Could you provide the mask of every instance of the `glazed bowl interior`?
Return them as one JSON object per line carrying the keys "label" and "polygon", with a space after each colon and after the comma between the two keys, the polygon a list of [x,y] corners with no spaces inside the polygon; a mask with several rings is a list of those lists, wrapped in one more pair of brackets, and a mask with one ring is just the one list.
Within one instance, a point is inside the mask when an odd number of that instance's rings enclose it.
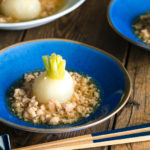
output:
{"label": "glazed bowl interior", "polygon": [[[129,77],[125,69],[117,59],[101,50],[97,51],[97,49],[84,44],[71,41],[62,40],[56,39],[51,39],[45,40],[34,41],[23,43],[18,44],[7,48],[0,53],[0,69],[1,67],[0,76],[0,121],[1,121],[9,125],[20,129],[37,132],[51,132],[55,133],[58,132],[62,132],[73,131],[86,128],[95,125],[104,121],[111,117],[119,111],[126,103],[130,93],[130,82]],[[19,79],[25,73],[34,71],[44,69],[44,66],[42,60],[42,55],[50,55],[54,52],[61,55],[67,62],[66,68],[89,75],[95,80],[101,91],[101,98],[102,100],[98,109],[91,115],[87,118],[72,124],[54,126],[38,125],[33,124],[22,120],[15,116],[10,110],[6,96],[7,91],[13,83]]]}
{"label": "glazed bowl interior", "polygon": [[122,37],[131,42],[142,47],[149,49],[150,47],[149,45],[143,42],[135,35],[133,30],[132,25],[139,15],[143,14],[149,11],[150,11],[150,1],[148,0],[114,0],[110,3],[108,11],[108,18],[111,25],[114,30],[122,36]]}
{"label": "glazed bowl interior", "polygon": [[43,25],[45,24],[53,21],[71,12],[77,8],[85,2],[85,0],[66,0],[66,1],[63,7],[58,11],[54,14],[50,16],[46,17],[33,20],[26,21],[24,22],[8,23],[0,23],[0,29],[11,30],[19,30],[28,29]]}

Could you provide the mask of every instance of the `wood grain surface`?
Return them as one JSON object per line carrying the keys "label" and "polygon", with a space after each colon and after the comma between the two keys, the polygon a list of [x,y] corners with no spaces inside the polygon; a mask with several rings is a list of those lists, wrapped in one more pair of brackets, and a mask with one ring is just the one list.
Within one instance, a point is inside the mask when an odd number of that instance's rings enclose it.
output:
{"label": "wood grain surface", "polygon": [[[82,6],[71,13],[53,22],[43,26],[28,30],[22,31],[4,31],[0,30],[0,49],[17,42],[45,38],[62,38],[80,41],[94,46],[102,49],[110,53],[120,59],[120,60],[127,68],[131,77],[133,83],[132,88],[132,94],[128,103],[122,111],[118,115],[103,123],[94,127],[83,130],[70,133],[56,134],[43,134],[33,133],[27,132],[12,128],[0,123],[0,134],[8,133],[10,136],[12,148],[16,148],[24,146],[62,139],[69,137],[73,137],[79,135],[98,132],[129,126],[150,122],[150,108],[149,110],[150,104],[150,53],[140,48],[138,48],[130,44],[115,33],[108,24],[107,17],[107,8],[110,0],[87,0]],[[146,150],[150,149],[150,142],[144,142],[142,143],[130,144],[121,146],[117,146],[98,148],[89,148],[92,150],[142,150]]]}
{"label": "wood grain surface", "polygon": [[[127,64],[127,69],[131,78],[132,82],[132,93],[128,103],[124,109],[117,116],[115,127],[115,128],[119,128],[129,126],[138,125],[146,123],[150,123],[150,54],[149,52],[137,47],[133,46],[132,45],[130,52]],[[113,145],[112,150],[149,150],[150,148],[150,142],[143,142],[134,144],[129,144],[118,146],[114,146]]]}

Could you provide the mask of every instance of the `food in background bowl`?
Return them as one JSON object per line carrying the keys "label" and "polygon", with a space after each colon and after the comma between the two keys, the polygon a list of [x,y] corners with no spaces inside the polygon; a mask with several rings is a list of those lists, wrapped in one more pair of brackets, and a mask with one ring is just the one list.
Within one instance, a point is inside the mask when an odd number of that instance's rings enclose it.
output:
{"label": "food in background bowl", "polygon": [[100,91],[94,83],[90,77],[80,74],[76,72],[70,72],[65,70],[66,62],[60,55],[53,54],[50,56],[43,56],[43,59],[46,71],[45,72],[41,71],[27,74],[24,75],[22,82],[18,81],[14,86],[12,86],[8,93],[9,98],[12,111],[20,118],[26,121],[32,122],[36,124],[42,124],[55,125],[73,123],[83,118],[86,118],[96,110],[100,103]]}
{"label": "food in background bowl", "polygon": [[148,44],[150,44],[150,12],[146,12],[148,13],[143,14],[138,17],[133,25],[133,27],[134,31],[138,38],[142,40],[144,42]]}
{"label": "food in background bowl", "polygon": [[45,17],[49,16],[53,14],[59,10],[64,5],[66,0],[0,0],[0,23],[4,23],[19,22],[31,20]]}
{"label": "food in background bowl", "polygon": [[[108,9],[108,20],[111,27],[121,36],[126,40],[127,40],[132,43],[145,49],[150,50],[150,46],[146,42],[142,41],[145,40],[138,37],[139,35],[133,31],[135,28],[135,26],[133,30],[133,25],[135,25],[137,17],[141,15],[143,16],[145,13],[150,11],[150,0],[131,0],[133,1],[125,0],[126,1],[120,0],[111,0]],[[139,29],[136,31],[140,33],[138,34],[141,34],[141,32],[145,27],[143,28],[139,27],[142,29]],[[147,34],[144,29],[143,37],[144,33],[147,37]]]}

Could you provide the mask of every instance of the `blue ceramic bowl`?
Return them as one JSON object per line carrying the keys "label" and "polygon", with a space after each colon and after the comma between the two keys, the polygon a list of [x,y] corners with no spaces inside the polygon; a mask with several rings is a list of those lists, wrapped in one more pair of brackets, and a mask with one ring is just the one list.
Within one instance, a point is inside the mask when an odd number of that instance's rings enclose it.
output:
{"label": "blue ceramic bowl", "polygon": [[[72,131],[87,128],[102,122],[108,119],[117,113],[126,103],[129,97],[131,89],[130,80],[128,74],[125,69],[119,61],[119,60],[107,53],[103,51],[93,47],[77,42],[67,40],[55,39],[47,39],[43,40],[39,40],[26,42],[17,44],[12,46],[5,49],[0,52],[0,115],[0,121],[5,123],[16,128],[35,132],[58,133]],[[67,60],[67,68],[79,71],[84,73],[92,77],[95,79],[102,92],[102,101],[100,107],[96,111],[96,112],[87,118],[70,125],[52,126],[37,125],[30,123],[21,120],[12,113],[7,106],[6,93],[10,86],[26,72],[30,72],[35,70],[44,69],[44,67],[41,56],[46,55],[50,55],[54,52],[61,55]]]}
{"label": "blue ceramic bowl", "polygon": [[117,33],[127,40],[134,44],[150,50],[150,45],[147,44],[143,42],[139,39],[137,37],[134,33],[133,30],[132,25],[135,20],[139,16],[142,14],[146,13],[146,12],[150,11],[150,0],[111,0],[110,4],[108,8],[108,19],[111,26]]}

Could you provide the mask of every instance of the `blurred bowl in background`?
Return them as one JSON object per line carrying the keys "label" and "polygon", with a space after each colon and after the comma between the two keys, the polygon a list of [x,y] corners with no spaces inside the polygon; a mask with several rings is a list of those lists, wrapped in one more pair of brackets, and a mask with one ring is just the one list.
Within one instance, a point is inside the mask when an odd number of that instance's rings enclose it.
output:
{"label": "blurred bowl in background", "polygon": [[11,23],[0,23],[0,29],[9,30],[19,30],[28,29],[40,26],[53,21],[71,12],[77,8],[85,2],[85,0],[66,0],[65,4],[59,11],[52,15],[47,17],[34,20],[27,21],[23,22]]}
{"label": "blurred bowl in background", "polygon": [[132,26],[134,22],[137,18],[139,16],[149,11],[150,11],[150,0],[111,0],[111,1],[108,8],[108,19],[109,23],[114,30],[122,37],[132,43],[139,46],[147,49],[150,50],[150,45],[147,44],[140,40],[134,33]]}

